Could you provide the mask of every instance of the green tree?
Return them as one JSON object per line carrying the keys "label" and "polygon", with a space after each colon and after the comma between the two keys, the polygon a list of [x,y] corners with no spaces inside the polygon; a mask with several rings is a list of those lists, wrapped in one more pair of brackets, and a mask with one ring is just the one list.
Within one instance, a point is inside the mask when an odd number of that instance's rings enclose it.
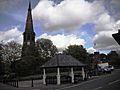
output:
{"label": "green tree", "polygon": [[69,47],[63,51],[63,53],[68,54],[72,56],[80,61],[85,62],[83,63],[88,63],[88,54],[85,48],[81,45],[69,45],[71,46],[67,46]]}
{"label": "green tree", "polygon": [[46,60],[47,59],[53,57],[58,51],[55,45],[53,45],[52,41],[48,39],[40,38],[42,39],[38,39],[36,42],[36,44],[39,54],[40,57]]}
{"label": "green tree", "polygon": [[108,62],[112,65],[114,65],[117,66],[115,65],[119,66],[120,64],[120,57],[117,53],[116,51],[110,51],[112,52],[108,53],[107,58],[108,58]]}
{"label": "green tree", "polygon": [[1,47],[4,45],[0,44],[0,75],[3,75],[5,72],[4,67],[5,69],[4,64],[4,63],[2,55],[3,51],[2,53],[3,49],[2,51],[3,48]]}
{"label": "green tree", "polygon": [[[53,45],[52,41],[48,39],[45,39],[41,38],[43,39],[38,39],[36,42],[35,49],[34,48],[33,46],[33,50],[34,50],[36,51],[30,52],[35,54],[31,55],[29,55],[24,57],[23,56],[21,60],[17,62],[16,69],[17,67],[17,72],[20,76],[24,76],[28,75],[41,73],[41,71],[40,66],[46,62],[46,60],[47,60],[53,56],[57,53],[57,48]],[[32,49],[32,46],[31,47]]]}
{"label": "green tree", "polygon": [[19,60],[17,63],[16,68],[17,69],[16,72],[19,76],[25,76],[30,75],[37,74],[41,72],[40,69],[40,67],[41,59],[36,59],[32,56],[28,56],[28,57],[23,58],[23,60]]}
{"label": "green tree", "polygon": [[5,69],[6,73],[15,72],[15,65],[16,61],[20,59],[21,57],[21,52],[22,46],[18,43],[14,41],[10,41],[12,42],[9,42],[5,44],[3,44],[2,55],[3,58],[5,63]]}
{"label": "green tree", "polygon": [[103,53],[101,54],[100,55],[100,59],[104,64],[104,62],[108,62],[107,55]]}

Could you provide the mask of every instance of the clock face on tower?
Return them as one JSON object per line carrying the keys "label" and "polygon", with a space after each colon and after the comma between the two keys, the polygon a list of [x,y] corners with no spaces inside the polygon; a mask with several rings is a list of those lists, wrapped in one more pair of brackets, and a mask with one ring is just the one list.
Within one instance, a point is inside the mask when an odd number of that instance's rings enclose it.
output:
{"label": "clock face on tower", "polygon": [[28,40],[27,45],[30,45],[30,42]]}

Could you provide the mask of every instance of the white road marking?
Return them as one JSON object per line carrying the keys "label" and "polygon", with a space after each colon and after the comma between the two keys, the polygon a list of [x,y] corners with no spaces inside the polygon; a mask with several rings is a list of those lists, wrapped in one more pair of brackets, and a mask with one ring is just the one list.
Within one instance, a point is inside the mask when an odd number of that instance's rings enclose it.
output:
{"label": "white road marking", "polygon": [[103,87],[99,87],[94,89],[92,90],[98,90],[102,88]]}
{"label": "white road marking", "polygon": [[116,80],[114,81],[107,84],[110,85],[111,85],[120,81],[120,80]]}

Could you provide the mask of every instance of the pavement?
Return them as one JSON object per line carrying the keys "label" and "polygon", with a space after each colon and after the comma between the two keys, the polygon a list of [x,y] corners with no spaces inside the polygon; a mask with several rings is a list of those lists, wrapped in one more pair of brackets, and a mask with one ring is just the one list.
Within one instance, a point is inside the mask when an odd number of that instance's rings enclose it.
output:
{"label": "pavement", "polygon": [[0,84],[0,90],[18,90],[16,89],[21,90],[12,86],[1,83]]}
{"label": "pavement", "polygon": [[[6,85],[6,84],[0,83],[0,90],[55,90],[60,88],[67,87],[67,86],[70,86],[71,84],[62,84],[62,85],[55,85],[55,84],[50,84],[46,86],[46,85],[43,85],[43,84],[38,84],[38,83],[37,84],[34,84],[34,87],[31,87],[31,84],[27,84],[30,83],[29,81],[25,81],[25,82],[20,82],[21,84],[19,85],[19,88],[16,87],[13,87],[14,86]],[[25,83],[24,86],[23,83]],[[27,83],[26,82],[27,82]]]}
{"label": "pavement", "polygon": [[82,82],[84,81],[79,82],[81,83],[73,84],[65,84],[57,85],[53,84],[43,85],[41,80],[35,80],[34,83],[34,87],[31,87],[31,81],[20,81],[19,84],[19,88],[18,88],[8,85],[0,83],[0,90],[120,90],[119,87],[120,89],[120,69],[118,69],[114,71],[110,74],[103,75],[94,77],[91,79],[87,81]]}

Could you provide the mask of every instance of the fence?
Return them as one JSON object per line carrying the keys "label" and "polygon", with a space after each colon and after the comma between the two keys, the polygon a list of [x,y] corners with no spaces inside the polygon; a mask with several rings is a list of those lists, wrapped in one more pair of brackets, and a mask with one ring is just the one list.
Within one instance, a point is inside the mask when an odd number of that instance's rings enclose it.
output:
{"label": "fence", "polygon": [[18,88],[19,86],[18,85],[18,81],[19,83],[18,79],[4,79],[1,81],[5,84],[7,84]]}

